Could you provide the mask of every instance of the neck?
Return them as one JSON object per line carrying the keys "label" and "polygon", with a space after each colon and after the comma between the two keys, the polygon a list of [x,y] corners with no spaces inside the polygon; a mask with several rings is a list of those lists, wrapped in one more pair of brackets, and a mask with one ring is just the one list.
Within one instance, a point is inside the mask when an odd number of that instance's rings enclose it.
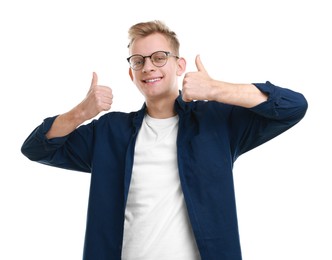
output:
{"label": "neck", "polygon": [[176,115],[176,113],[174,109],[174,103],[177,96],[176,96],[172,98],[163,99],[161,100],[159,99],[155,101],[151,100],[146,100],[147,111],[148,115],[154,118],[159,118],[161,119],[168,118],[172,117]]}

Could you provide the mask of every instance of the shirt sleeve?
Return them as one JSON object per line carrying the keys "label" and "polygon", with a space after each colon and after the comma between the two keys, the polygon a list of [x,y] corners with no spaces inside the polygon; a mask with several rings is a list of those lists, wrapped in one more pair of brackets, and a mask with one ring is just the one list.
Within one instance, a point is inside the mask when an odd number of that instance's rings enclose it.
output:
{"label": "shirt sleeve", "polygon": [[22,144],[21,151],[26,157],[33,161],[52,166],[72,170],[87,172],[91,171],[90,163],[91,157],[89,153],[90,149],[88,148],[89,144],[89,134],[91,137],[93,131],[91,125],[82,127],[82,130],[78,131],[76,130],[69,135],[50,139],[46,139],[46,133],[48,132],[57,116],[47,118],[38,126],[30,134]]}
{"label": "shirt sleeve", "polygon": [[244,153],[268,141],[284,132],[296,124],[305,116],[308,106],[307,101],[303,94],[294,91],[287,88],[283,88],[272,84],[272,83],[268,81],[265,83],[253,83],[257,88],[268,95],[268,100],[250,109],[234,108],[231,123],[231,128],[234,134],[233,137],[233,146],[235,158]]}
{"label": "shirt sleeve", "polygon": [[274,85],[268,81],[265,83],[253,83],[257,88],[268,95],[268,100],[250,109],[253,110],[252,111],[265,117],[273,118],[277,119],[286,118],[292,118],[297,122],[301,120],[304,116],[306,112],[308,106],[307,101],[303,95],[303,94],[294,91],[286,88],[282,88]]}

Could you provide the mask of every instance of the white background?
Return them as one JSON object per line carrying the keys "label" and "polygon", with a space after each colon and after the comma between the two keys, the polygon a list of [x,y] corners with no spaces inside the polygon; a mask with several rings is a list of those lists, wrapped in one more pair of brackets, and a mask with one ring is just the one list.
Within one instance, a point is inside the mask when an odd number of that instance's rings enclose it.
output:
{"label": "white background", "polygon": [[127,30],[133,23],[156,19],[164,20],[178,35],[181,42],[181,55],[187,59],[188,71],[195,70],[194,59],[196,54],[200,54],[202,61],[211,77],[229,82],[264,82],[268,80],[277,85],[293,89],[304,94],[309,102],[309,109],[304,119],[289,131],[239,158],[234,168],[240,234],[244,260],[332,260],[332,220],[331,113],[330,109],[332,44],[331,37],[332,11],[327,0],[303,1],[284,0],[268,1],[264,0],[200,1],[153,1],[59,0],[55,1],[37,0],[5,0],[0,2],[1,149],[0,212],[0,259],[5,260],[72,260],[81,259],[83,246],[90,174],[52,168],[30,161],[21,154],[20,147],[30,132],[46,117],[67,111],[83,99],[90,85],[92,70],[99,74],[99,83],[112,87],[115,96],[112,110],[130,111],[139,109],[144,101],[128,76]]}

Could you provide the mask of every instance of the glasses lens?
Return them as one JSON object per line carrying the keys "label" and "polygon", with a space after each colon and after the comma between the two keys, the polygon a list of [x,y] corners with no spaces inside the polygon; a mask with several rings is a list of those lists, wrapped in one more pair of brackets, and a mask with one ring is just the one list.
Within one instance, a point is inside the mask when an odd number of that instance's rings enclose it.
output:
{"label": "glasses lens", "polygon": [[132,68],[135,70],[139,69],[143,66],[144,62],[144,58],[141,56],[139,55],[135,55],[130,58],[129,62]]}
{"label": "glasses lens", "polygon": [[159,51],[161,52],[156,52],[151,56],[151,60],[155,66],[160,67],[165,65],[167,61],[167,54],[165,52]]}

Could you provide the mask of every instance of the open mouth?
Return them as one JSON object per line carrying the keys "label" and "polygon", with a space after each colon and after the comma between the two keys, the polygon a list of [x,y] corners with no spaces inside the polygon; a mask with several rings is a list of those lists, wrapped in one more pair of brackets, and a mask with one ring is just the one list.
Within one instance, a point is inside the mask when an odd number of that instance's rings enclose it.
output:
{"label": "open mouth", "polygon": [[143,80],[143,82],[148,83],[153,83],[161,80],[163,78],[159,77],[158,78],[154,78]]}

